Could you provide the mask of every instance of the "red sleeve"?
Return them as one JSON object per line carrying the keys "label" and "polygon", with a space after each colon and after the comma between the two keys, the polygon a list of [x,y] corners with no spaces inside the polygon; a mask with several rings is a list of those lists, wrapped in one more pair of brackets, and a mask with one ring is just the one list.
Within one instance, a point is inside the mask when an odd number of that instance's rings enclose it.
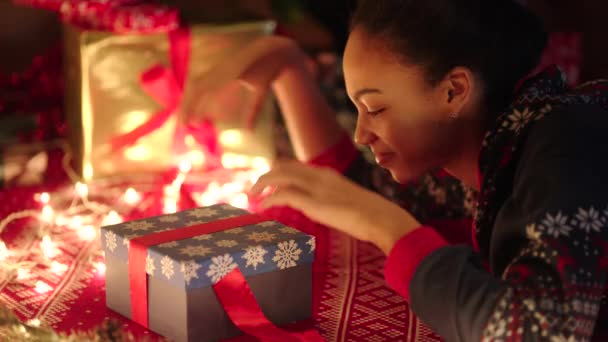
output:
{"label": "red sleeve", "polygon": [[352,141],[349,135],[345,134],[334,146],[308,162],[310,165],[331,167],[341,173],[344,173],[360,153]]}
{"label": "red sleeve", "polygon": [[389,286],[405,298],[408,303],[410,299],[409,294],[410,281],[413,277],[418,266],[424,258],[436,250],[443,247],[448,246],[448,244],[433,228],[425,226],[421,226],[403,237],[397,242],[389,254],[385,264],[385,278]]}

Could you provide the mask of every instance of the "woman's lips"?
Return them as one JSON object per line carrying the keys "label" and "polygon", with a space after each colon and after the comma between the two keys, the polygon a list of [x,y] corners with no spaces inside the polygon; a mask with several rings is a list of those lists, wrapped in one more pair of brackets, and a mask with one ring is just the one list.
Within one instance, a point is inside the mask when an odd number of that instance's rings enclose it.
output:
{"label": "woman's lips", "polygon": [[395,155],[395,153],[381,153],[375,155],[376,162],[381,166],[385,167],[387,165],[394,159]]}

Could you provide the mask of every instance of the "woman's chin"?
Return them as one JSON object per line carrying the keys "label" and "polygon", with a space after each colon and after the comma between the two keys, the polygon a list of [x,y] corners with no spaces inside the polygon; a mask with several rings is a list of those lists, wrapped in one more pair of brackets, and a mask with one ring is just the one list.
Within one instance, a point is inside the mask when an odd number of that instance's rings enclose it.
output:
{"label": "woman's chin", "polygon": [[393,166],[394,167],[387,168],[387,169],[390,173],[393,179],[397,182],[401,184],[405,184],[410,182],[414,180],[418,177],[420,176],[420,174],[411,172],[411,170],[406,170],[402,168]]}

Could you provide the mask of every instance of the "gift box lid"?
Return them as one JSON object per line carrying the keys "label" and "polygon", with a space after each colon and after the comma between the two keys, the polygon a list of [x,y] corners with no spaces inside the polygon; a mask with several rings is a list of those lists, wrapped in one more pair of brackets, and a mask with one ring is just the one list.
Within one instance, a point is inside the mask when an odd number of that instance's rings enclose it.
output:
{"label": "gift box lid", "polygon": [[[314,262],[315,238],[276,221],[266,221],[258,224],[231,228],[227,230],[149,247],[146,262],[146,273],[177,287],[198,288],[210,286],[236,266],[247,276],[289,268]],[[247,211],[223,204],[193,209],[171,214],[102,227],[101,240],[105,254],[128,263],[128,254],[129,240],[134,238],[168,230],[182,228],[237,216],[248,215]]]}

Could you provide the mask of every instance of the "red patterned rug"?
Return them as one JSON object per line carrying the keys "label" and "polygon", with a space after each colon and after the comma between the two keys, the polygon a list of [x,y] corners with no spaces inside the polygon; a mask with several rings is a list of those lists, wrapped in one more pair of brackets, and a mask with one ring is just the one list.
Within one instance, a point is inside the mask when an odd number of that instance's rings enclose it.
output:
{"label": "red patterned rug", "polygon": [[[440,341],[439,337],[422,324],[409,310],[403,299],[386,286],[383,277],[384,255],[375,247],[332,232],[325,240],[325,247],[320,240],[318,249],[325,263],[320,262],[316,274],[316,292],[315,325],[324,338],[328,341]],[[22,275],[21,285],[3,280],[0,284],[0,302],[10,308],[23,320],[38,319],[59,331],[86,330],[99,326],[105,319],[115,319],[124,323],[124,328],[139,336],[162,340],[153,333],[106,308],[105,299],[103,258],[99,254],[99,241],[86,242],[76,239],[62,252],[60,262],[68,266],[60,276],[48,268],[33,269],[29,274]],[[0,201],[4,204],[0,211],[0,217],[5,217],[10,213],[29,208],[37,208],[34,199],[35,189],[5,191],[0,193]],[[34,234],[28,231],[27,220],[20,220],[10,225],[1,237],[9,247],[29,249],[34,243]]]}

